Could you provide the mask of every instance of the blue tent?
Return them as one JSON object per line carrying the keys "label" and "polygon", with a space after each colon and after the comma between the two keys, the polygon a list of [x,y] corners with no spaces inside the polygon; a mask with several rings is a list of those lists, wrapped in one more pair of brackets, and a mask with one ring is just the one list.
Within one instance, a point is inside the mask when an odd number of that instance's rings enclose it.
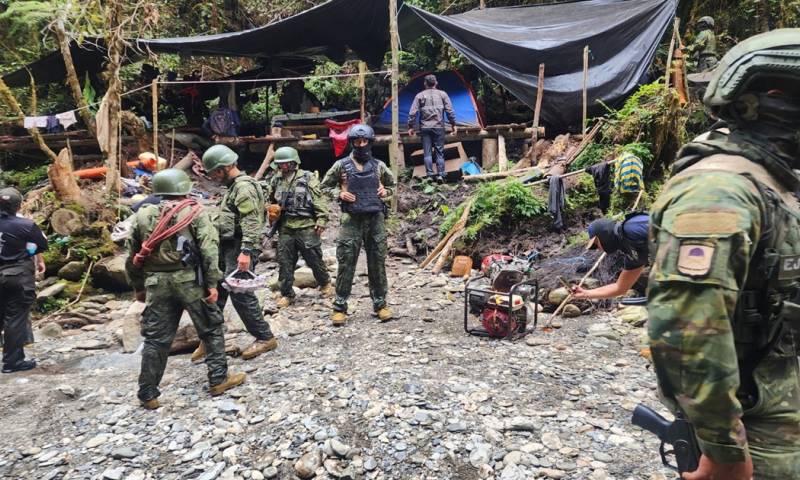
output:
{"label": "blue tent", "polygon": [[[456,71],[434,72],[438,83],[437,88],[447,92],[451,100],[456,116],[457,126],[462,127],[483,127],[483,122],[476,101],[474,93],[464,78]],[[401,130],[405,130],[408,122],[408,113],[414,98],[420,91],[424,90],[424,78],[430,71],[414,76],[408,84],[399,91],[399,122]],[[372,126],[379,130],[391,130],[391,122],[392,108],[390,99],[385,105],[383,110]]]}

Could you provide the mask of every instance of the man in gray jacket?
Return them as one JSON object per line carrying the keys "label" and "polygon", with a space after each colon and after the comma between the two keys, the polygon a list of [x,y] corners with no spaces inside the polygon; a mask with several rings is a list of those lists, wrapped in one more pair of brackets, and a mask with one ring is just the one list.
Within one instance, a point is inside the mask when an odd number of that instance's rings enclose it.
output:
{"label": "man in gray jacket", "polygon": [[444,149],[445,131],[444,116],[445,112],[452,127],[452,133],[455,134],[457,130],[455,113],[450,98],[446,92],[436,88],[437,82],[435,75],[430,74],[425,77],[424,81],[426,88],[415,96],[408,117],[409,135],[414,135],[414,126],[418,122],[423,145],[426,174],[427,179],[433,177],[433,156],[435,152],[438,180],[443,183],[445,174]]}

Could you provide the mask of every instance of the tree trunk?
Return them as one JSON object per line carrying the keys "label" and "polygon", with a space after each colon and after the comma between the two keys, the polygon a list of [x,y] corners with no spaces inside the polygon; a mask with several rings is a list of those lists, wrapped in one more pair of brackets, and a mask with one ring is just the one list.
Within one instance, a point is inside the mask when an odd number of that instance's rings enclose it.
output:
{"label": "tree trunk", "polygon": [[108,88],[105,100],[108,102],[107,108],[108,130],[109,134],[106,153],[107,157],[106,165],[108,169],[106,177],[106,188],[109,194],[113,192],[119,192],[120,186],[119,158],[120,142],[120,123],[121,101],[120,93],[121,81],[119,76],[122,58],[123,44],[121,26],[122,6],[119,0],[114,0],[107,3],[106,8],[106,25],[107,29],[106,42],[108,49],[108,65],[107,70]]}
{"label": "tree trunk", "polygon": [[68,150],[64,148],[59,153],[57,157],[49,168],[47,173],[52,187],[56,197],[64,203],[73,203],[84,204],[83,195],[74,175],[72,160]]}
{"label": "tree trunk", "polygon": [[67,77],[67,82],[76,105],[79,109],[78,112],[92,136],[96,136],[96,130],[95,121],[88,107],[83,95],[75,68],[70,48],[70,42],[65,30],[63,20],[60,20],[55,23],[55,31],[65,65]]}
{"label": "tree trunk", "polygon": [[[24,121],[24,114],[17,100],[9,88],[0,77],[0,96],[3,100],[14,113],[18,115],[20,122]],[[41,150],[53,161],[57,160],[57,155],[46,144],[42,136],[36,128],[32,128],[27,130]]]}

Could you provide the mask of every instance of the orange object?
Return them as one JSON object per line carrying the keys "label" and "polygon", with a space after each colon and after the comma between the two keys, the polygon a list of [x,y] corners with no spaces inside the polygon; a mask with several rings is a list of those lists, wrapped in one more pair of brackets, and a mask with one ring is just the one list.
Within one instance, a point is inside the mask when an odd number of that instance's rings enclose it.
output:
{"label": "orange object", "polygon": [[[99,179],[104,177],[107,172],[107,167],[96,167],[78,170],[73,173],[80,179]],[[127,165],[132,168],[141,168],[153,172],[157,171],[158,161],[156,158],[147,158],[142,160],[128,161]]]}
{"label": "orange object", "polygon": [[468,256],[456,256],[454,259],[451,270],[451,276],[456,277],[461,277],[468,276],[471,271],[473,263],[472,258]]}
{"label": "orange object", "polygon": [[267,207],[268,217],[270,224],[274,224],[280,217],[281,213],[281,206],[277,204],[272,204]]}

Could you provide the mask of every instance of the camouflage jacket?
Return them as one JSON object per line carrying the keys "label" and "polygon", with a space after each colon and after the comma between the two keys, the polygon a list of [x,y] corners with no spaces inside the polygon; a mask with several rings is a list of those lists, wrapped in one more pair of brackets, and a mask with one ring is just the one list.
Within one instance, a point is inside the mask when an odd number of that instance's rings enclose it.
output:
{"label": "camouflage jacket", "polygon": [[[338,199],[342,186],[346,181],[347,174],[343,162],[347,157],[337,161],[328,171],[321,184],[322,191],[335,199]],[[385,203],[389,204],[396,188],[396,180],[393,174],[386,164],[382,161],[377,159],[373,159],[377,164],[380,180],[387,193],[383,200]]]}
{"label": "camouflage jacket", "polygon": [[[195,280],[195,271],[193,266],[184,266],[181,262],[184,252],[178,249],[179,236],[189,240],[199,254],[206,288],[215,288],[223,276],[218,265],[219,245],[218,232],[207,211],[203,210],[188,227],[171,238],[164,241],[145,259],[142,269],[135,267],[132,262],[134,255],[140,251],[142,244],[154,229],[163,209],[172,202],[164,201],[157,205],[146,205],[139,209],[129,220],[132,225],[131,237],[125,242],[129,255],[126,264],[126,272],[132,287],[138,291],[144,290],[146,284],[146,274],[153,272],[173,272],[183,281],[189,282]],[[188,215],[189,210],[185,209],[178,213],[178,220]]]}
{"label": "camouflage jacket", "polygon": [[[769,351],[771,357],[796,362],[795,353],[776,352],[777,336],[768,326],[778,314],[768,313],[753,325],[742,311],[744,294],[755,292],[759,311],[773,312],[782,310],[784,301],[796,295],[800,270],[765,272],[766,251],[775,251],[775,264],[800,253],[800,238],[797,234],[800,211],[791,193],[797,187],[797,179],[785,162],[777,161],[746,142],[731,145],[725,132],[713,132],[685,147],[669,181],[651,209],[651,251],[654,255],[648,290],[649,333],[654,365],[662,395],[669,405],[679,407],[694,426],[702,452],[719,463],[743,462],[748,448],[743,418],[745,409],[752,407],[753,390],[757,390],[753,369],[764,357],[761,352]],[[780,392],[772,391],[755,392],[766,405],[780,398]],[[776,222],[769,212],[781,211],[781,221]],[[785,372],[772,372],[779,378]]]}
{"label": "camouflage jacket", "polygon": [[[313,173],[298,169],[292,177],[287,179],[278,172],[268,180],[265,196],[268,204],[281,204],[286,192],[293,193],[293,204],[310,203],[308,207],[312,212],[312,217],[306,216],[292,215],[290,211],[283,211],[281,215],[287,215],[283,221],[282,228],[299,229],[317,226],[326,227],[329,217],[329,208],[327,200],[322,194],[318,177]],[[299,180],[306,178],[308,182]],[[310,202],[305,201],[310,197]]]}
{"label": "camouflage jacket", "polygon": [[251,177],[243,172],[228,183],[228,188],[220,202],[218,223],[219,235],[221,241],[241,239],[241,249],[260,249],[261,237],[265,222],[265,209],[264,194],[260,185]]}
{"label": "camouflage jacket", "polygon": [[688,48],[690,54],[697,57],[710,56],[717,56],[717,45],[716,37],[713,31],[708,29],[699,32],[695,38],[694,42]]}

